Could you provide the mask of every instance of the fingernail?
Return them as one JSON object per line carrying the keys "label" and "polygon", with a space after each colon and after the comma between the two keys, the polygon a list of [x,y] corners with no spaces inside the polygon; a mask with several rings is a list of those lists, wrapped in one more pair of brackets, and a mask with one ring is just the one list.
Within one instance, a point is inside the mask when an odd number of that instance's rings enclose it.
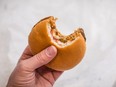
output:
{"label": "fingernail", "polygon": [[47,48],[46,51],[46,55],[49,57],[55,57],[56,53],[57,55],[57,49],[53,46],[51,46]]}

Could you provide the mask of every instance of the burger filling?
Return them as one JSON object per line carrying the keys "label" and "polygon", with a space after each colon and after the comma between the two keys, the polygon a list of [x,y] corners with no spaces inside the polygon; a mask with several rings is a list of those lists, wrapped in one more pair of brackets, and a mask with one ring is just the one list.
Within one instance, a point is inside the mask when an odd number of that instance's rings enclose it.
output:
{"label": "burger filling", "polygon": [[81,31],[84,31],[81,29],[75,30],[74,33],[71,34],[67,36],[63,35],[56,29],[51,29],[51,34],[53,39],[58,45],[63,46],[70,44],[72,42],[76,39],[78,39],[79,34],[80,36]]}
{"label": "burger filling", "polygon": [[50,22],[50,26],[48,26],[50,31],[50,37],[52,38],[53,42],[54,42],[58,45],[61,46],[65,46],[75,41],[76,38],[77,40],[80,35],[80,33],[81,33],[85,40],[86,40],[83,29],[81,28],[78,29],[74,31],[75,32],[67,36],[61,34],[56,28],[55,23],[56,19],[55,19],[51,21]]}

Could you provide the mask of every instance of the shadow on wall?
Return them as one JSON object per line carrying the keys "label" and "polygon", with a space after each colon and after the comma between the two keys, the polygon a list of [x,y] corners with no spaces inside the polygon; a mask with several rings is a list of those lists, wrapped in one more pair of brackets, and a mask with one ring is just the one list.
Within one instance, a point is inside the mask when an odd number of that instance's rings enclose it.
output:
{"label": "shadow on wall", "polygon": [[115,81],[113,86],[111,87],[116,87],[116,81]]}
{"label": "shadow on wall", "polygon": [[0,70],[1,68],[0,77],[0,87],[5,87],[6,84],[8,79],[11,72],[11,66],[12,68],[8,55],[9,51],[9,47],[11,38],[10,31],[9,33],[8,29],[1,29],[0,32]]}

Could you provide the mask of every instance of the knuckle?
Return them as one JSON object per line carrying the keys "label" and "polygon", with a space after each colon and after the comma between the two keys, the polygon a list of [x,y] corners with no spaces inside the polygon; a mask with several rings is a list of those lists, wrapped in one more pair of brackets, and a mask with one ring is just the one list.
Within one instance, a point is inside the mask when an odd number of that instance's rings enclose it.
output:
{"label": "knuckle", "polygon": [[20,70],[25,70],[26,69],[25,64],[22,60],[18,65]]}
{"label": "knuckle", "polygon": [[31,71],[31,70],[27,64],[26,65],[25,61],[26,60],[22,61],[18,64],[19,68],[19,70],[24,71]]}
{"label": "knuckle", "polygon": [[47,63],[46,59],[47,59],[44,52],[41,52],[41,53],[35,56],[37,60],[40,64],[46,64]]}

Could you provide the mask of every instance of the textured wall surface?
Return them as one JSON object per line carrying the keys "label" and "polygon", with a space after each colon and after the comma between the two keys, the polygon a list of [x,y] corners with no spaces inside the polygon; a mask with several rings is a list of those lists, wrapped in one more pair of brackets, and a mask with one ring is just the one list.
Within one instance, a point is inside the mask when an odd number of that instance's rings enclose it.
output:
{"label": "textured wall surface", "polygon": [[31,29],[36,22],[42,18],[46,17],[47,16],[52,15],[59,18],[57,22],[57,26],[62,33],[67,34],[71,33],[76,27],[80,27],[84,28],[86,34],[87,40],[87,47],[86,54],[83,60],[79,65],[72,69],[67,71],[59,78],[54,86],[55,87],[116,87],[116,0],[0,0],[0,87],[5,87],[5,85],[9,76],[16,64],[21,54],[28,43],[28,35],[31,30]]}

